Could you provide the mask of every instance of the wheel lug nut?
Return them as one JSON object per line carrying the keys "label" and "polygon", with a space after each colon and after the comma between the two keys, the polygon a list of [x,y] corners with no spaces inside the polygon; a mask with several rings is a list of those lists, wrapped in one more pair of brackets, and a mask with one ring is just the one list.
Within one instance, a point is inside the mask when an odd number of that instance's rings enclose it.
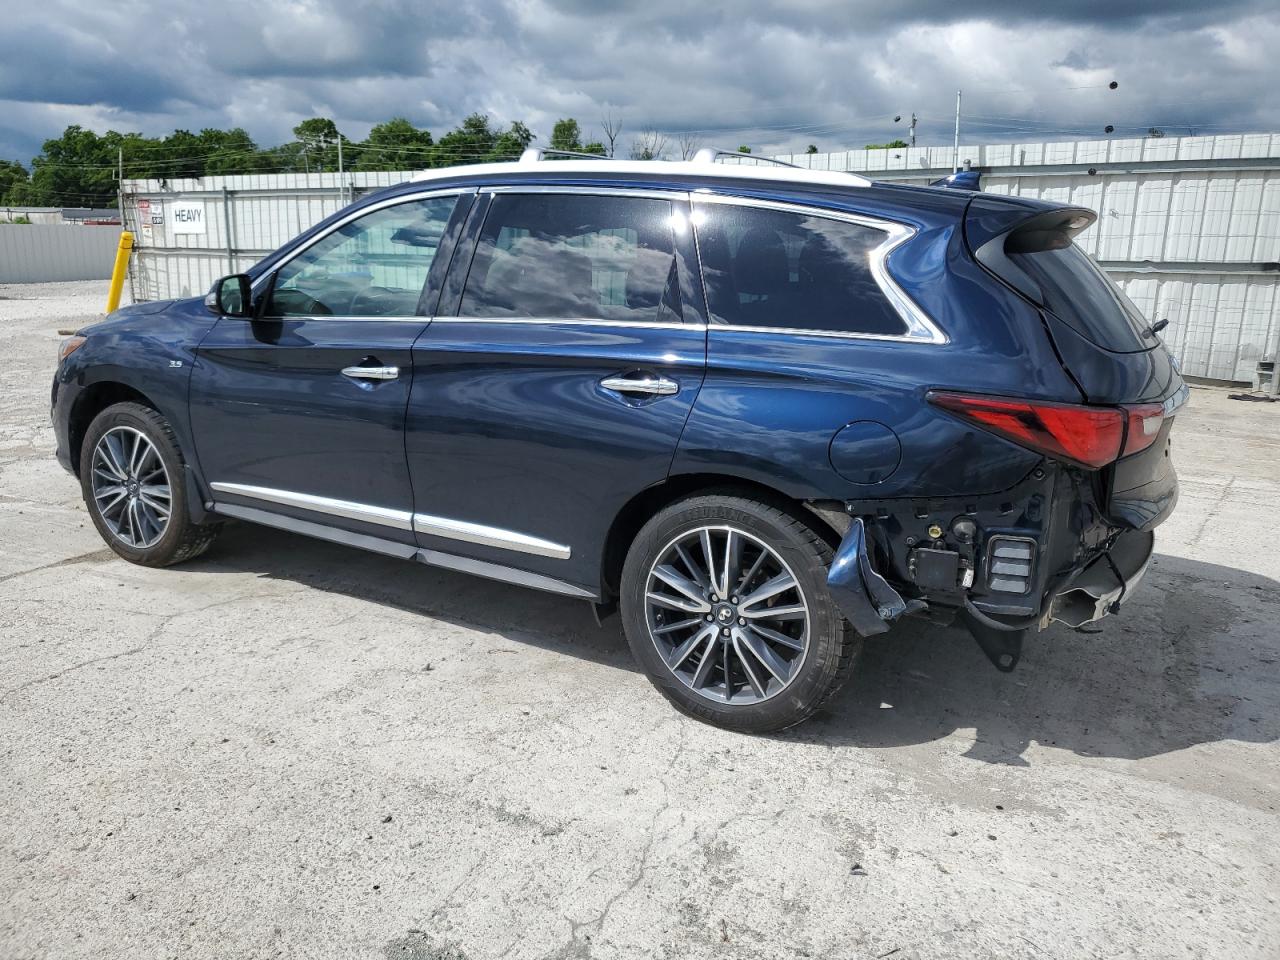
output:
{"label": "wheel lug nut", "polygon": [[722,635],[726,637],[730,636],[730,632],[729,628],[724,628],[722,631]]}
{"label": "wheel lug nut", "polygon": [[741,626],[745,626],[746,622],[745,618],[740,617],[738,620],[738,624]]}
{"label": "wheel lug nut", "polygon": [[719,602],[719,599],[717,595],[713,593],[710,598],[711,602],[716,603],[714,602]]}
{"label": "wheel lug nut", "polygon": [[712,621],[713,620],[713,616],[711,614],[707,614],[705,618],[708,622]]}
{"label": "wheel lug nut", "polygon": [[730,602],[734,604],[736,604],[739,602],[739,598],[735,596],[731,598]]}

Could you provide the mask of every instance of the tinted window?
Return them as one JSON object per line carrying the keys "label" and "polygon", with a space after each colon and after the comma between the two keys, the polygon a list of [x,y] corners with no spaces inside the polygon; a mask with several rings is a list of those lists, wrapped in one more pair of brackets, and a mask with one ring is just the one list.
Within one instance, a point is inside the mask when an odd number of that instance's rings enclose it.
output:
{"label": "tinted window", "polygon": [[699,248],[712,320],[736,325],[879,334],[904,334],[907,326],[885,298],[871,273],[870,253],[887,238],[881,230],[821,217],[727,204],[699,204],[696,220]]}
{"label": "tinted window", "polygon": [[1156,338],[1144,338],[1143,331],[1149,326],[1138,309],[1082,249],[1073,243],[1059,248],[1028,253],[1009,253],[1009,259],[1030,276],[1041,287],[1045,307],[1084,336],[1105,349],[1117,352],[1133,352],[1152,348],[1158,344]]}
{"label": "tinted window", "polygon": [[459,314],[474,317],[572,319],[602,319],[623,322],[680,321],[681,312],[671,218],[672,206],[665,200],[602,196],[500,194],[493,198],[466,283]]}
{"label": "tinted window", "polygon": [[380,209],[343,225],[282,266],[278,271],[267,314],[273,316],[414,316],[417,312],[419,299],[438,246],[456,202],[456,197],[435,197]]}

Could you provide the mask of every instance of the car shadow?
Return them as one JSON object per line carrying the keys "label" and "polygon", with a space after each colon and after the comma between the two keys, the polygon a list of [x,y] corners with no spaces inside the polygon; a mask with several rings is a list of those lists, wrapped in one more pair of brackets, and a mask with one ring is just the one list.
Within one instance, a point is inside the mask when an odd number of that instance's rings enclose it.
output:
{"label": "car shadow", "polygon": [[[1270,743],[1280,736],[1280,582],[1237,569],[1157,554],[1141,588],[1119,614],[1080,632],[1057,625],[1028,639],[1019,668],[1009,675],[996,671],[964,629],[910,620],[866,642],[849,684],[809,722],[775,736],[786,741],[872,749],[925,744],[971,729],[974,739],[964,756],[987,763],[1027,765],[1026,750],[1032,742],[1088,756],[1138,759],[1225,739]],[[360,551],[272,529],[232,523],[211,552],[183,568],[193,572],[250,571],[465,626],[619,669],[636,670],[616,615],[598,627],[587,603]]]}

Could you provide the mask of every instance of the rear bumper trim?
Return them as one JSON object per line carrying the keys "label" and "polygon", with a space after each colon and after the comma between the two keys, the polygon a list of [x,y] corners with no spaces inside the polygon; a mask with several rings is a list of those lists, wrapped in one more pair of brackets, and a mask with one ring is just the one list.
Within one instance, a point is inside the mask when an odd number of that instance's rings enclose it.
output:
{"label": "rear bumper trim", "polygon": [[1099,620],[1118,609],[1127,600],[1146,572],[1154,549],[1154,535],[1148,531],[1130,531],[1120,536],[1108,552],[1094,559],[1068,587],[1054,597],[1051,607],[1050,619],[1075,627]]}

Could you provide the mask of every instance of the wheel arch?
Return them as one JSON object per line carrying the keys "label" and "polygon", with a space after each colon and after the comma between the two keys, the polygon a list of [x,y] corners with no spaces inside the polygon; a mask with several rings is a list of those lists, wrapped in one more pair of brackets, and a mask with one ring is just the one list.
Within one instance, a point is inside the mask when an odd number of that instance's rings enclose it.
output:
{"label": "wheel arch", "polygon": [[606,598],[616,597],[627,551],[642,527],[656,513],[679,500],[712,492],[749,497],[782,509],[810,526],[834,547],[838,545],[842,534],[829,515],[830,511],[816,507],[816,502],[798,499],[779,489],[760,482],[729,474],[707,473],[675,475],[636,494],[621,509],[615,517],[606,537],[601,562],[601,595]]}
{"label": "wheel arch", "polygon": [[75,399],[68,421],[68,454],[76,476],[80,473],[80,453],[84,438],[89,426],[97,415],[109,407],[121,402],[135,402],[162,414],[159,406],[142,391],[124,382],[113,380],[104,380],[88,384]]}

